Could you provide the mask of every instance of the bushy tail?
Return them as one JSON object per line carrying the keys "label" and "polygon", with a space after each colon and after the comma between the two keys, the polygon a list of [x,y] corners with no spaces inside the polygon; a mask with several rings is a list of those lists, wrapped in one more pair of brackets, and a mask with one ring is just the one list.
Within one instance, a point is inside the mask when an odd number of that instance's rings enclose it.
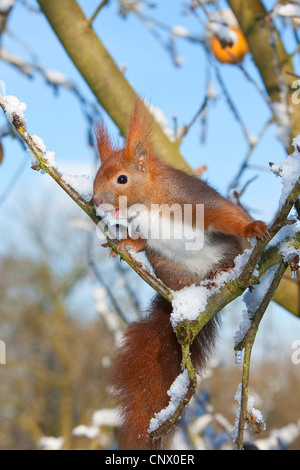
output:
{"label": "bushy tail", "polygon": [[[148,316],[141,320],[130,325],[127,329],[115,359],[112,373],[111,386],[121,412],[122,422],[119,429],[119,440],[120,448],[124,450],[155,450],[162,449],[166,443],[164,438],[153,440],[148,432],[150,421],[154,414],[167,406],[169,402],[167,392],[176,377],[180,374],[181,350],[170,322],[171,304],[160,296],[157,296],[152,303]],[[215,339],[215,321],[211,321],[200,333],[198,338],[194,342],[192,346],[192,358],[194,366],[200,371],[205,367],[207,358]]]}

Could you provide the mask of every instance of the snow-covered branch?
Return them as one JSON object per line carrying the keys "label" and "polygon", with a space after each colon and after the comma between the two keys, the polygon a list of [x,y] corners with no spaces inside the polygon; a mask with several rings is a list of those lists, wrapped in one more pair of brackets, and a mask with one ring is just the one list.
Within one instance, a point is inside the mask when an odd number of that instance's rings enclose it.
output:
{"label": "snow-covered branch", "polygon": [[[86,190],[84,195],[79,193],[83,186],[80,182],[77,191],[74,187],[80,178],[71,178],[67,175],[62,174],[57,168],[54,152],[47,151],[42,139],[37,136],[31,136],[25,127],[26,120],[24,113],[27,105],[14,96],[0,97],[0,105],[19,135],[27,145],[34,156],[33,167],[48,173],[91,219],[105,236],[108,246],[114,250],[152,287],[169,301],[173,303],[173,312],[171,320],[179,342],[182,348],[182,367],[186,372],[189,379],[189,384],[183,394],[176,397],[170,405],[171,414],[165,423],[159,418],[158,422],[159,426],[153,430],[157,435],[168,430],[174,423],[181,411],[193,395],[196,383],[196,373],[191,361],[190,348],[194,340],[203,327],[228,304],[248,289],[257,285],[268,269],[280,263],[281,269],[276,271],[276,283],[280,281],[283,271],[282,267],[287,263],[285,243],[290,243],[288,236],[284,231],[284,227],[290,224],[289,214],[296,203],[300,193],[300,163],[299,138],[294,140],[295,152],[286,160],[276,167],[276,174],[282,177],[283,189],[277,214],[269,229],[270,234],[264,241],[258,242],[252,239],[252,247],[236,258],[234,267],[231,271],[218,273],[213,281],[204,281],[198,286],[192,286],[177,292],[172,292],[153,276],[149,270],[129,251],[117,248],[117,241],[111,238],[109,230],[96,214],[93,203],[89,202],[91,194]],[[264,306],[264,311],[273,296],[269,294],[259,306],[256,312]],[[299,234],[295,224],[293,231],[295,240]],[[272,294],[276,287],[272,282]],[[276,244],[270,245],[271,240],[275,240]],[[291,257],[291,243],[288,252]]]}
{"label": "snow-covered branch", "polygon": [[118,253],[122,259],[128,263],[140,276],[145,281],[154,289],[169,301],[171,300],[171,293],[160,281],[156,279],[143,263],[131,252],[123,248],[118,248],[116,239],[114,239],[107,226],[99,217],[96,213],[94,205],[90,200],[92,195],[92,179],[83,175],[68,175],[61,172],[57,169],[54,152],[47,151],[43,139],[36,135],[30,136],[25,125],[26,121],[24,113],[26,109],[27,105],[16,97],[11,95],[3,96],[0,95],[0,106],[20,137],[28,147],[32,155],[32,168],[35,170],[41,170],[49,174],[55,181],[76,203],[90,218],[94,222],[106,241],[109,247]]}

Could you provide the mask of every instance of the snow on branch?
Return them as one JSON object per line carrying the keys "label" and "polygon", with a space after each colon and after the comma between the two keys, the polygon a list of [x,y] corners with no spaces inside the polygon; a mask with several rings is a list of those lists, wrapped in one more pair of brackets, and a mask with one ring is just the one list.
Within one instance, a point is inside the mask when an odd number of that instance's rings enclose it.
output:
{"label": "snow on branch", "polygon": [[[262,413],[254,407],[255,399],[251,396],[249,396],[247,405],[246,414],[245,430],[248,426],[252,427],[256,426],[256,429],[265,430],[266,427]],[[243,390],[242,383],[240,383],[235,396],[235,400],[238,402],[239,406],[236,412],[236,421],[232,433],[233,442],[236,442],[238,438],[239,424],[241,417],[241,412],[242,394]]]}
{"label": "snow on branch", "polygon": [[272,16],[291,17],[296,17],[300,18],[300,5],[295,3],[297,2],[293,3],[291,2],[286,4],[276,6],[274,10],[273,11]]}
{"label": "snow on branch", "polygon": [[56,182],[76,203],[90,218],[96,225],[109,247],[118,253],[122,259],[126,261],[140,276],[146,282],[154,289],[169,301],[171,300],[171,294],[167,288],[158,280],[151,273],[133,254],[124,248],[120,249],[117,245],[117,240],[112,237],[109,229],[96,213],[94,205],[90,200],[92,193],[92,180],[82,175],[78,175],[74,176],[65,174],[59,171],[56,166],[54,152],[47,153],[45,144],[39,136],[29,134],[25,125],[26,119],[24,115],[27,105],[12,95],[0,96],[0,106],[6,114],[8,119],[15,128],[17,133],[27,146],[33,155],[32,158],[34,164],[32,168],[49,174]]}
{"label": "snow on branch", "polygon": [[300,135],[294,138],[292,143],[294,148],[294,153],[288,156],[285,160],[278,164],[270,162],[270,166],[273,173],[277,176],[281,177],[283,186],[279,204],[280,208],[284,202],[299,178],[300,172]]}
{"label": "snow on branch", "polygon": [[155,416],[151,419],[148,431],[149,433],[153,433],[155,431],[165,423],[170,420],[178,408],[179,405],[188,392],[189,388],[190,381],[188,372],[185,368],[182,373],[178,375],[173,383],[167,393],[170,398],[169,404],[163,409],[157,413],[155,413]]}
{"label": "snow on branch", "polygon": [[12,7],[14,6],[15,0],[0,0],[0,14],[7,14]]}

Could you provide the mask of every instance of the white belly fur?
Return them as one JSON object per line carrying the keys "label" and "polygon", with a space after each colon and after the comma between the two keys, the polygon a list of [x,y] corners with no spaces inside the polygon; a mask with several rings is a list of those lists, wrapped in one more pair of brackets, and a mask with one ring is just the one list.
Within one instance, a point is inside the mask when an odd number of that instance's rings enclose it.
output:
{"label": "white belly fur", "polygon": [[144,211],[136,216],[129,224],[129,233],[131,237],[136,238],[140,237],[148,240],[147,244],[149,248],[165,258],[168,258],[183,265],[190,271],[197,274],[201,278],[205,278],[211,271],[214,265],[219,264],[224,254],[222,246],[211,243],[209,234],[205,235],[203,230],[192,230],[190,226],[183,225],[182,221],[173,223],[168,220],[164,221],[162,217],[158,218],[157,214],[146,211]]}

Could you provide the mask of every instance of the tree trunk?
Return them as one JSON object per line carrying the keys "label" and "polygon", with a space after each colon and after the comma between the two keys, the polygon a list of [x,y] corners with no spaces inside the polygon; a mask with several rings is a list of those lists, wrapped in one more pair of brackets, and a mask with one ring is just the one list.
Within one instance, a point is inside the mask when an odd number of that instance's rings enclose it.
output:
{"label": "tree trunk", "polygon": [[291,279],[290,269],[288,269],[281,281],[279,286],[276,291],[273,300],[276,302],[288,311],[300,319],[300,281],[299,276],[296,281]]}
{"label": "tree trunk", "polygon": [[260,74],[272,104],[279,103],[283,103],[284,107],[289,111],[290,117],[290,129],[287,150],[292,151],[291,143],[293,138],[300,134],[300,106],[292,102],[292,94],[296,91],[291,87],[296,78],[291,75],[287,74],[287,72],[293,73],[292,56],[287,54],[273,22],[264,6],[260,0],[227,0],[235,15],[246,38],[254,61]]}
{"label": "tree trunk", "polygon": [[[116,124],[122,134],[126,135],[130,112],[136,97],[136,93],[129,84],[109,54],[88,22],[82,10],[75,0],[37,0],[41,8],[69,56],[101,104]],[[153,127],[153,140],[158,153],[167,163],[178,166],[188,172],[192,171],[180,153],[178,144],[170,141],[164,133],[158,123],[154,122]]]}
{"label": "tree trunk", "polygon": [[[283,103],[284,108],[289,109],[290,117],[289,142],[286,148],[288,152],[293,152],[292,139],[300,134],[300,105],[292,102],[292,94],[296,91],[291,86],[295,79],[292,75],[287,74],[287,72],[293,72],[292,57],[287,54],[285,50],[279,35],[271,19],[268,19],[268,14],[261,0],[228,0],[229,5],[234,13],[247,40],[251,54],[260,74],[271,102],[271,106],[276,103]],[[300,307],[299,296],[299,287],[297,282],[293,282],[283,279],[275,293],[274,300],[293,314],[299,316]],[[288,90],[287,94],[283,93],[285,88]]]}
{"label": "tree trunk", "polygon": [[[89,24],[82,10],[75,0],[37,0],[41,8],[69,56],[101,104],[119,128],[123,135],[126,135],[127,127],[130,113],[136,94],[123,75]],[[278,103],[285,99],[285,103],[292,109],[291,116],[291,131],[290,140],[300,133],[300,106],[292,103],[291,95],[295,90],[291,88],[291,84],[296,79],[285,73],[293,70],[291,58],[285,51],[279,36],[273,24],[271,29],[262,20],[267,17],[267,12],[260,0],[227,0],[230,6],[235,14],[248,42],[251,53],[260,73],[270,99],[271,103]],[[191,172],[189,165],[185,162],[178,148],[178,144],[170,142],[158,124],[154,124],[154,140],[158,152],[166,162]],[[292,300],[287,298],[286,293],[285,283],[283,280],[276,291],[275,300],[295,315],[299,315],[299,307],[298,284],[297,291],[293,288]],[[277,55],[281,71],[279,74],[274,62],[274,49],[271,43],[272,30],[276,38]],[[286,97],[282,97],[282,77],[290,92]]]}

